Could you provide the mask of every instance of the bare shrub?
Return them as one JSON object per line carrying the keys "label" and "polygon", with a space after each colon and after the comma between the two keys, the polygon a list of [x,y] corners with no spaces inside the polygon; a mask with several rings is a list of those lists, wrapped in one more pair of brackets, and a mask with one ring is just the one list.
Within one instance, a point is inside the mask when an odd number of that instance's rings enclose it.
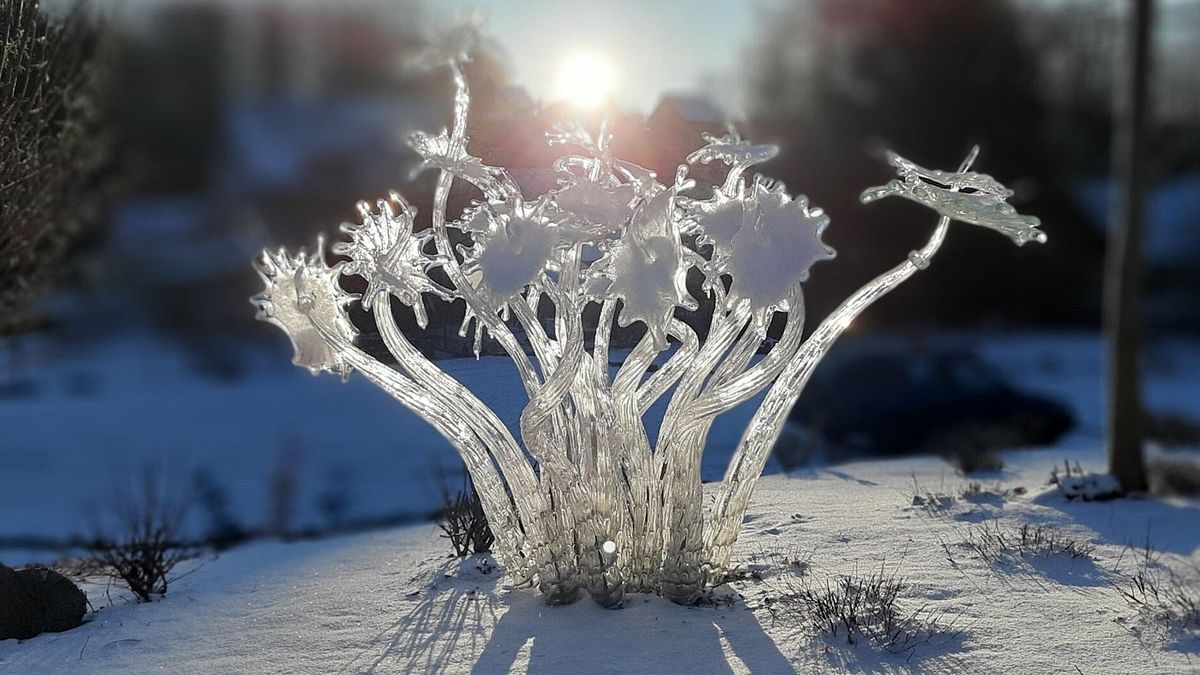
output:
{"label": "bare shrub", "polygon": [[1200,565],[1187,577],[1180,575],[1157,560],[1148,542],[1135,570],[1114,585],[1118,593],[1130,608],[1134,610],[1146,625],[1155,629],[1164,640],[1185,635],[1200,636]]}
{"label": "bare shrub", "polygon": [[925,445],[926,450],[939,454],[959,473],[964,476],[976,473],[1002,470],[1006,464],[997,449],[1017,447],[1025,444],[1025,440],[1018,429],[1012,426],[993,424],[969,423],[958,425],[934,434]]}
{"label": "bare shrub", "polygon": [[1022,495],[1027,492],[1026,488],[1019,486],[1012,489],[1003,488],[998,482],[988,487],[978,481],[970,481],[961,487],[959,491],[959,497],[965,501],[975,503],[993,501],[1002,501],[1012,495]]}
{"label": "bare shrub", "polygon": [[978,473],[995,472],[1002,470],[1005,466],[1003,456],[991,449],[982,448],[978,449],[966,449],[949,452],[944,459],[961,475],[966,476]]}
{"label": "bare shrub", "polygon": [[926,604],[911,610],[901,598],[907,586],[905,580],[886,571],[882,565],[878,571],[865,575],[855,574],[832,577],[818,583],[806,576],[784,578],[786,592],[766,602],[773,617],[808,621],[817,633],[844,639],[852,645],[864,639],[885,650],[899,652],[911,649],[938,636],[951,638],[962,631],[955,627],[957,616],[947,622],[945,614],[932,610]]}
{"label": "bare shrub", "polygon": [[266,525],[267,532],[280,536],[288,535],[291,531],[296,510],[296,501],[300,478],[300,470],[304,453],[304,444],[298,436],[288,436],[282,443],[269,476],[268,492],[270,508]]}
{"label": "bare shrub", "polygon": [[[811,567],[811,561],[816,549],[803,550],[796,546],[774,545],[759,548],[749,553],[745,560],[723,574],[713,585],[722,583],[761,582],[777,574],[786,573],[803,576],[808,573]],[[792,518],[798,519],[799,515]]]}
{"label": "bare shrub", "polygon": [[934,491],[926,489],[919,481],[914,471],[912,474],[913,488],[911,499],[911,505],[929,515],[934,516],[946,515],[954,509],[957,501],[955,496],[941,491]]}
{"label": "bare shrub", "polygon": [[188,497],[168,480],[165,470],[148,463],[140,473],[117,486],[106,516],[95,522],[96,535],[91,550],[92,558],[104,573],[130,590],[140,602],[147,602],[166,593],[174,570],[180,563],[194,556],[194,549],[182,539],[182,530],[189,504]]}
{"label": "bare shrub", "polygon": [[1069,459],[1064,461],[1063,467],[1060,471],[1058,464],[1053,465],[1047,485],[1061,485],[1064,478],[1077,477],[1087,475],[1078,461],[1072,466]]}
{"label": "bare shrub", "polygon": [[1145,428],[1146,437],[1168,447],[1191,447],[1200,446],[1200,421],[1178,414],[1169,414],[1159,415],[1147,412],[1143,417]]}
{"label": "bare shrub", "polygon": [[1180,452],[1156,452],[1147,455],[1146,467],[1149,486],[1152,493],[1164,495],[1191,496],[1200,495],[1200,454]]}
{"label": "bare shrub", "polygon": [[829,457],[837,454],[834,447],[824,437],[819,430],[788,422],[783,428],[772,449],[773,456],[783,469],[788,472],[810,466],[819,465]]}
{"label": "bare shrub", "polygon": [[482,553],[490,551],[495,538],[489,524],[480,499],[470,478],[464,473],[463,486],[452,496],[443,479],[442,483],[443,501],[442,517],[439,525],[443,532],[442,537],[449,540],[456,556],[465,557],[473,553]]}
{"label": "bare shrub", "polygon": [[952,511],[956,503],[956,498],[952,495],[941,493],[928,492],[913,495],[911,505],[930,515],[936,516],[945,515]]}
{"label": "bare shrub", "polygon": [[1187,586],[1173,572],[1143,568],[1126,579],[1124,584],[1117,586],[1118,591],[1128,605],[1153,622],[1175,629],[1200,629],[1200,589]]}
{"label": "bare shrub", "polygon": [[192,487],[194,500],[202,512],[207,522],[207,527],[205,535],[206,543],[218,551],[227,549],[248,539],[251,534],[240,524],[230,511],[228,490],[209,469],[200,468],[192,473]]}
{"label": "bare shrub", "polygon": [[1010,497],[1028,494],[1027,488],[1020,486],[1005,488],[998,481],[988,486],[980,481],[969,481],[952,488],[935,491],[927,489],[913,475],[913,491],[911,495],[911,506],[918,511],[934,517],[955,517],[967,513],[977,513],[982,505],[1002,506]]}
{"label": "bare shrub", "polygon": [[1002,528],[998,522],[986,523],[980,526],[971,528],[961,546],[974,552],[981,558],[993,566],[1005,563],[1015,563],[1027,558],[1041,556],[1064,556],[1074,559],[1092,560],[1095,547],[1092,543],[1078,539],[1048,526],[1033,526],[1027,523],[1008,529]]}

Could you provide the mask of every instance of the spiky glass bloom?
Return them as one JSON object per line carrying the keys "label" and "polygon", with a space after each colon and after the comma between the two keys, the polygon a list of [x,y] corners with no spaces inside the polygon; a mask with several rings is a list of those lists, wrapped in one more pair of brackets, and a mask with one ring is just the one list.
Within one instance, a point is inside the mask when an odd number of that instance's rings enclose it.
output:
{"label": "spiky glass bloom", "polygon": [[[835,255],[820,238],[830,219],[803,196],[791,197],[782,185],[744,171],[776,155],[776,148],[709,136],[667,185],[646,169],[610,156],[607,134],[595,138],[579,129],[557,129],[550,142],[576,148],[556,163],[560,185],[542,196],[525,195],[508,173],[469,154],[465,134],[469,96],[457,51],[447,57],[457,84],[453,128],[436,135],[416,134],[411,144],[438,174],[430,229],[413,232],[414,210],[396,193],[373,209],[360,204],[361,223],[342,227],[349,239],[332,249],[349,260],[329,266],[319,245],[315,254],[265,253],[258,266],[267,289],[255,299],[262,318],[286,330],[296,349],[295,363],[317,372],[360,373],[434,425],[458,450],[476,485],[496,537],[496,554],[514,584],[537,586],[551,604],[571,602],[584,590],[604,606],[618,606],[626,592],[658,592],[679,603],[690,603],[723,578],[753,489],[789,411],[822,356],[859,312],[930,263],[953,219],[995,229],[1019,243],[1045,240],[1036,218],[1018,215],[1004,200],[1012,193],[988,176],[968,171],[975,151],[955,173],[928,170],[892,154],[899,178],[862,194],[864,202],[896,194],[933,208],[941,216],[927,245],[855,293],[802,341],[804,310],[801,289],[812,265]],[[509,429],[477,397],[416,350],[396,326],[392,303],[407,305],[424,326],[427,301],[465,301],[464,334],[473,327],[477,354],[486,330],[513,359],[528,397],[518,429]],[[746,430],[709,509],[702,500],[699,462],[714,418],[765,390],[766,395]],[[341,275],[364,277],[368,285],[358,301],[370,312],[398,367],[386,366],[358,348],[345,308],[354,300],[338,283]],[[698,270],[716,306],[704,340],[675,311],[698,306],[684,281],[691,270]],[[644,325],[643,336],[613,375],[608,364],[612,322]],[[688,166],[714,161],[727,165],[727,180],[699,199]],[[453,181],[472,183],[484,197],[452,221],[446,208]],[[654,402],[670,397],[654,443],[642,418]],[[776,315],[786,316],[786,328],[765,357],[754,360]],[[540,321],[539,308],[553,307],[553,338]],[[585,327],[584,308],[599,305],[597,324]],[[527,355],[515,331],[524,332],[532,353]]]}

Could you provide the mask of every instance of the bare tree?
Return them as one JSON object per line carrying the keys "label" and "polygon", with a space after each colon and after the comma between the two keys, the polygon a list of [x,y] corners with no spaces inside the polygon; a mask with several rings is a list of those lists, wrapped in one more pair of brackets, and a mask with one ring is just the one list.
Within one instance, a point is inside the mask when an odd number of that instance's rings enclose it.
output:
{"label": "bare tree", "polygon": [[1108,344],[1108,407],[1107,434],[1109,470],[1125,491],[1144,491],[1147,486],[1142,446],[1143,427],[1140,385],[1140,300],[1142,244],[1146,174],[1146,134],[1149,118],[1150,42],[1153,0],[1132,0],[1128,25],[1125,83],[1118,103],[1116,135],[1114,142],[1114,175],[1121,183],[1114,210],[1115,226],[1108,250],[1104,310]]}
{"label": "bare tree", "polygon": [[47,278],[60,269],[58,263],[93,208],[91,187],[104,160],[106,145],[98,131],[100,115],[97,100],[102,80],[105,48],[101,33],[90,24],[82,5],[77,5],[61,18],[50,17],[36,0],[11,0],[0,4],[0,140],[0,333],[17,330],[26,318],[19,311]]}

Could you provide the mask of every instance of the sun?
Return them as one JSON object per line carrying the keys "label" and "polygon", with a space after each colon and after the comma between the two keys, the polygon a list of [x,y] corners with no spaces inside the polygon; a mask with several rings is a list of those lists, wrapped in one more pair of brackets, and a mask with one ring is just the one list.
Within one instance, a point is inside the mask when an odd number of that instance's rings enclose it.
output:
{"label": "sun", "polygon": [[591,52],[576,52],[569,55],[559,64],[555,90],[556,97],[580,108],[589,109],[596,107],[608,99],[616,84],[616,72],[610,61],[601,55]]}

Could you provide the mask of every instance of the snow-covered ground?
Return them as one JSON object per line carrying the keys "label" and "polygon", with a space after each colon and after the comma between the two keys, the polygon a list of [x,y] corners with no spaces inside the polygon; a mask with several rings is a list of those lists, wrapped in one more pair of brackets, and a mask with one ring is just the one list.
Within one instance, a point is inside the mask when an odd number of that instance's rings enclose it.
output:
{"label": "snow-covered ground", "polygon": [[[548,608],[532,591],[507,589],[498,571],[487,572],[486,559],[450,560],[434,526],[424,525],[308,543],[257,543],[199,562],[160,602],[135,606],[97,584],[89,593],[100,610],[79,630],[0,644],[0,672],[408,672],[679,673],[827,671],[1174,673],[1200,670],[1200,639],[1159,634],[1143,624],[1112,587],[1139,557],[1126,546],[1142,547],[1148,535],[1163,564],[1178,566],[1200,549],[1200,503],[1179,501],[1066,502],[1044,484],[1051,465],[1063,455],[1092,467],[1101,461],[1094,449],[1061,448],[1008,454],[1009,467],[984,488],[1029,488],[1025,494],[961,499],[937,514],[912,505],[915,489],[958,495],[963,483],[935,459],[875,461],[762,479],[735,557],[766,580],[737,582],[706,605],[685,609],[653,596],[630,596],[621,611],[604,610],[585,599],[568,607]],[[790,581],[820,584],[838,574],[868,573],[881,567],[909,582],[900,604],[939,613],[954,629],[897,653],[817,635],[805,622],[770,603]],[[1091,559],[1038,555],[1011,565],[991,566],[962,545],[973,529],[990,522],[1004,529],[1031,522],[1097,545]]]}
{"label": "snow-covered ground", "polygon": [[[740,580],[704,606],[683,609],[657,597],[631,596],[621,611],[604,611],[586,599],[566,608],[546,608],[533,592],[505,589],[501,574],[478,561],[451,561],[435,527],[424,524],[314,542],[257,542],[193,563],[161,602],[138,606],[107,585],[88,588],[97,612],[77,631],[0,644],[0,672],[425,672],[766,672],[855,670],[973,672],[1200,672],[1200,638],[1165,634],[1141,621],[1114,589],[1139,559],[1131,549],[1151,542],[1162,564],[1181,570],[1200,563],[1200,503],[1153,499],[1100,503],[1065,502],[1045,483],[1052,466],[1065,460],[1101,469],[1102,372],[1099,340],[1086,334],[951,338],[981,352],[1024,387],[1070,402],[1080,426],[1053,448],[1008,451],[1006,470],[982,481],[987,494],[963,498],[965,481],[933,457],[861,462],[762,479],[734,558],[764,580]],[[36,395],[0,402],[0,536],[84,534],[88,505],[102,505],[114,478],[156,456],[170,464],[207,471],[228,495],[229,511],[246,527],[262,527],[272,511],[270,484],[284,466],[296,468],[293,527],[322,524],[321,496],[349,484],[347,518],[426,512],[439,501],[430,466],[457,466],[449,446],[426,425],[358,377],[345,386],[332,377],[312,378],[298,369],[260,365],[242,380],[223,384],[199,378],[161,344],[124,341],[38,369]],[[896,653],[822,637],[776,602],[795,582],[821,585],[839,575],[882,569],[908,581],[902,605],[938,612],[955,630]],[[984,526],[1010,528],[1042,525],[1097,546],[1091,557],[1040,556],[992,565],[963,544]],[[1199,416],[1200,346],[1178,343],[1155,346],[1148,361],[1147,394],[1150,408]],[[512,424],[521,410],[514,372],[506,359],[441,361]],[[711,435],[705,458],[705,477],[717,478],[751,411],[749,405],[725,417]],[[913,506],[914,494],[934,492],[955,498],[944,510]],[[0,560],[13,564],[53,553],[0,549]],[[287,362],[283,346],[254,363]]]}

